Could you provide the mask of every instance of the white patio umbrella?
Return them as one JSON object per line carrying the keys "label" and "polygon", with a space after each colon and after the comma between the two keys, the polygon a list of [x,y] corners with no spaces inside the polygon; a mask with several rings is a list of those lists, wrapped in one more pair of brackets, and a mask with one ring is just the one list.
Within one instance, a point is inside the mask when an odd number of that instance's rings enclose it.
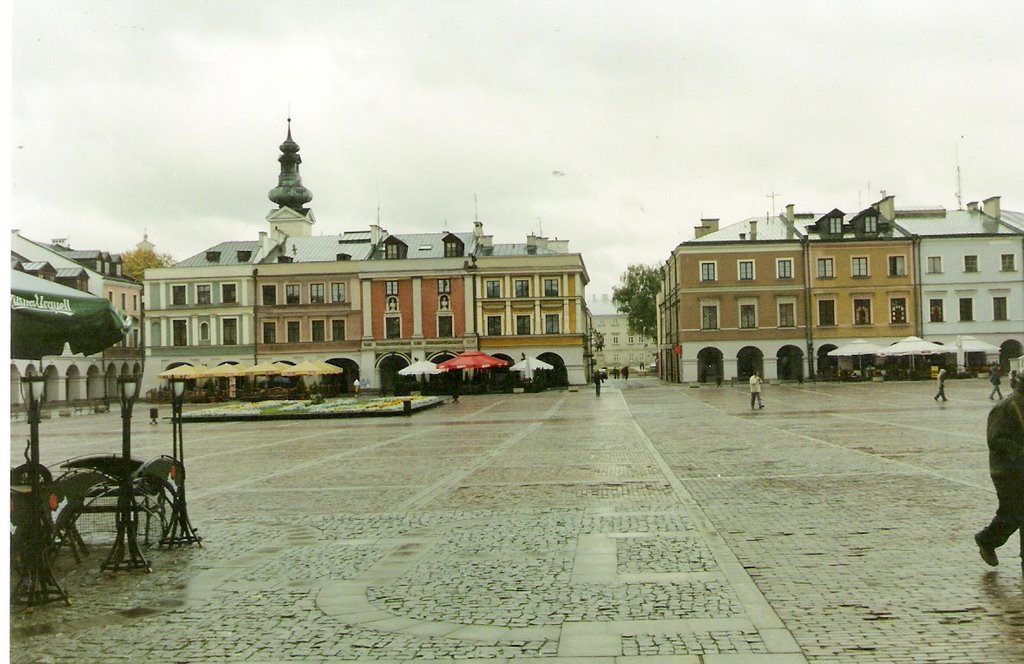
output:
{"label": "white patio umbrella", "polygon": [[882,349],[879,354],[886,356],[906,356],[952,353],[956,350],[933,342],[924,340],[916,336],[909,336]]}
{"label": "white patio umbrella", "polygon": [[399,374],[405,376],[423,376],[444,373],[444,369],[439,369],[436,364],[425,360],[420,360],[398,371]]}
{"label": "white patio umbrella", "polygon": [[554,366],[535,357],[529,357],[529,356],[510,367],[510,370],[528,374],[532,376],[535,371],[543,369],[546,370],[554,369]]}
{"label": "white patio umbrella", "polygon": [[828,356],[840,356],[849,357],[863,355],[869,355],[880,354],[884,349],[884,347],[868,342],[863,339],[857,339],[850,342],[828,352]]}
{"label": "white patio umbrella", "polygon": [[966,352],[973,352],[996,353],[1000,353],[1000,348],[992,344],[988,343],[969,335],[958,336],[956,346]]}

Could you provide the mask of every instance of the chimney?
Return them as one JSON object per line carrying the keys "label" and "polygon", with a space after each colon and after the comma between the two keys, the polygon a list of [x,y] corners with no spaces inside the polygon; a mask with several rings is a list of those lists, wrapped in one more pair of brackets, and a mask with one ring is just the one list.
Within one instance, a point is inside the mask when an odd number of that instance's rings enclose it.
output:
{"label": "chimney", "polygon": [[978,210],[978,202],[976,201],[972,201],[967,204],[967,210],[970,212],[977,212]]}
{"label": "chimney", "polygon": [[749,232],[751,241],[757,241],[757,227],[758,221],[752,218],[749,223]]}
{"label": "chimney", "polygon": [[716,232],[719,228],[719,219],[715,218],[702,218],[700,226],[694,228],[695,233],[694,235],[695,239],[711,233]]}
{"label": "chimney", "polygon": [[881,216],[887,220],[891,221],[895,219],[895,197],[890,195],[880,200],[875,206],[878,210]]}
{"label": "chimney", "polygon": [[793,224],[795,219],[795,214],[794,210],[795,206],[794,204],[787,204],[785,208],[786,220],[789,224]]}
{"label": "chimney", "polygon": [[997,220],[1001,218],[1001,205],[1000,196],[993,196],[982,201],[982,211],[985,215],[993,218]]}
{"label": "chimney", "polygon": [[474,236],[477,238],[481,238],[483,235],[483,223],[479,221],[474,221]]}
{"label": "chimney", "polygon": [[375,247],[388,235],[378,224],[370,224],[370,240],[371,246]]}

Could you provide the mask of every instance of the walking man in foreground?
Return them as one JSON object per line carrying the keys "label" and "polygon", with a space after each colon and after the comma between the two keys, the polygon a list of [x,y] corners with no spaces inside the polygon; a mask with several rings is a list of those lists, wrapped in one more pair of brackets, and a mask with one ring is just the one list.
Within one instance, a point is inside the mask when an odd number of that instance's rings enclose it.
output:
{"label": "walking man in foreground", "polygon": [[941,396],[943,402],[947,401],[944,390],[945,386],[946,372],[944,368],[941,367],[937,375],[938,392],[933,399],[937,401]]}
{"label": "walking man in foreground", "polygon": [[764,407],[761,395],[762,380],[756,370],[749,379],[751,399],[751,409],[755,409],[755,401],[758,408],[763,409]]}
{"label": "walking man in foreground", "polygon": [[[1005,543],[1014,532],[1020,531],[1024,550],[1024,381],[1018,380],[1011,395],[993,407],[988,417],[987,434],[990,474],[997,493],[998,507],[995,516],[989,525],[974,536],[982,559],[991,566],[998,566],[998,559],[995,549]],[[1022,557],[1022,572],[1024,572],[1024,557]]]}

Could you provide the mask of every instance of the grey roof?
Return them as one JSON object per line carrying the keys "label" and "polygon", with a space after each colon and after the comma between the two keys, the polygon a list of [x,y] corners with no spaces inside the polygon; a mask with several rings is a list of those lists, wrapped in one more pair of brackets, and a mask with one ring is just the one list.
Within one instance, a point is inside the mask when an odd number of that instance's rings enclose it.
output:
{"label": "grey roof", "polygon": [[[924,236],[996,235],[1017,235],[1022,233],[1022,227],[1016,227],[1011,223],[1003,223],[978,211],[960,210],[932,210],[933,214],[925,212],[916,212],[910,215],[900,214],[904,210],[897,210],[896,224],[911,235]],[[1024,214],[1013,212],[1002,212],[1002,217],[1008,221],[1007,216],[1024,220]]]}
{"label": "grey roof", "polygon": [[458,233],[445,231],[445,232],[410,234],[397,234],[390,236],[400,240],[408,246],[407,258],[444,258],[444,238],[449,235],[453,235],[462,241],[465,247],[465,255],[467,256],[473,251],[475,239],[474,233]]}
{"label": "grey roof", "polygon": [[[176,263],[174,267],[200,267],[218,265],[239,265],[252,263],[260,246],[259,241],[230,241],[215,245],[193,256]],[[239,261],[237,255],[239,251],[251,251],[249,261]],[[212,261],[207,259],[208,252],[220,252],[219,261]]]}
{"label": "grey roof", "polygon": [[535,255],[556,255],[562,253],[547,248],[535,247],[530,247],[525,243],[511,243],[507,244],[495,244],[489,247],[480,247],[476,255],[483,256],[512,256]]}
{"label": "grey roof", "polygon": [[283,255],[291,258],[293,262],[333,262],[337,260],[337,255],[342,253],[347,254],[354,260],[362,260],[368,257],[372,248],[368,241],[354,241],[346,240],[345,236],[328,235],[326,236],[296,237],[289,237],[282,249],[273,251],[263,262],[278,262],[278,257]]}
{"label": "grey roof", "polygon": [[86,273],[85,268],[80,267],[78,268],[57,268],[56,273],[56,277],[61,278],[76,277],[80,275]]}
{"label": "grey roof", "polygon": [[[757,241],[799,241],[802,235],[798,226],[794,226],[779,217],[762,218],[752,217],[742,221],[726,226],[714,232],[683,243],[683,244],[700,243],[748,241],[752,239],[750,226],[751,222],[755,222]],[[742,233],[745,237],[741,238]]]}
{"label": "grey roof", "polygon": [[22,266],[24,270],[29,271],[36,271],[41,269],[45,267],[52,267],[48,262],[44,261],[31,261],[29,262],[22,262]]}

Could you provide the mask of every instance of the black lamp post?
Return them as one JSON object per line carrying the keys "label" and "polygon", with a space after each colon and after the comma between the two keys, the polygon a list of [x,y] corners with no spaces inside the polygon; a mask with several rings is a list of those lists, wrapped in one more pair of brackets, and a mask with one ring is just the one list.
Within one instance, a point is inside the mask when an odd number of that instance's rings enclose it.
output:
{"label": "black lamp post", "polygon": [[185,489],[185,478],[182,421],[182,410],[186,379],[181,377],[171,377],[170,380],[172,407],[172,453],[177,471],[182,474],[177,483],[175,502],[172,511],[169,528],[160,541],[160,546],[181,546],[195,543],[201,547],[201,537],[197,535],[188,516]]}
{"label": "black lamp post", "polygon": [[29,486],[27,519],[24,524],[24,543],[20,577],[11,594],[12,603],[33,606],[57,599],[70,603],[66,593],[57,581],[52,570],[50,556],[52,537],[51,523],[44,506],[40,477],[39,444],[39,427],[45,380],[40,374],[21,378],[21,386],[23,397],[27,403],[27,418],[30,428]]}
{"label": "black lamp post", "polygon": [[134,493],[133,472],[131,460],[131,421],[134,402],[138,395],[139,383],[138,377],[134,375],[124,375],[117,378],[122,420],[122,464],[116,521],[117,532],[114,545],[106,560],[101,565],[101,570],[112,571],[142,569],[152,571],[150,565],[143,555],[138,544],[138,511]]}

